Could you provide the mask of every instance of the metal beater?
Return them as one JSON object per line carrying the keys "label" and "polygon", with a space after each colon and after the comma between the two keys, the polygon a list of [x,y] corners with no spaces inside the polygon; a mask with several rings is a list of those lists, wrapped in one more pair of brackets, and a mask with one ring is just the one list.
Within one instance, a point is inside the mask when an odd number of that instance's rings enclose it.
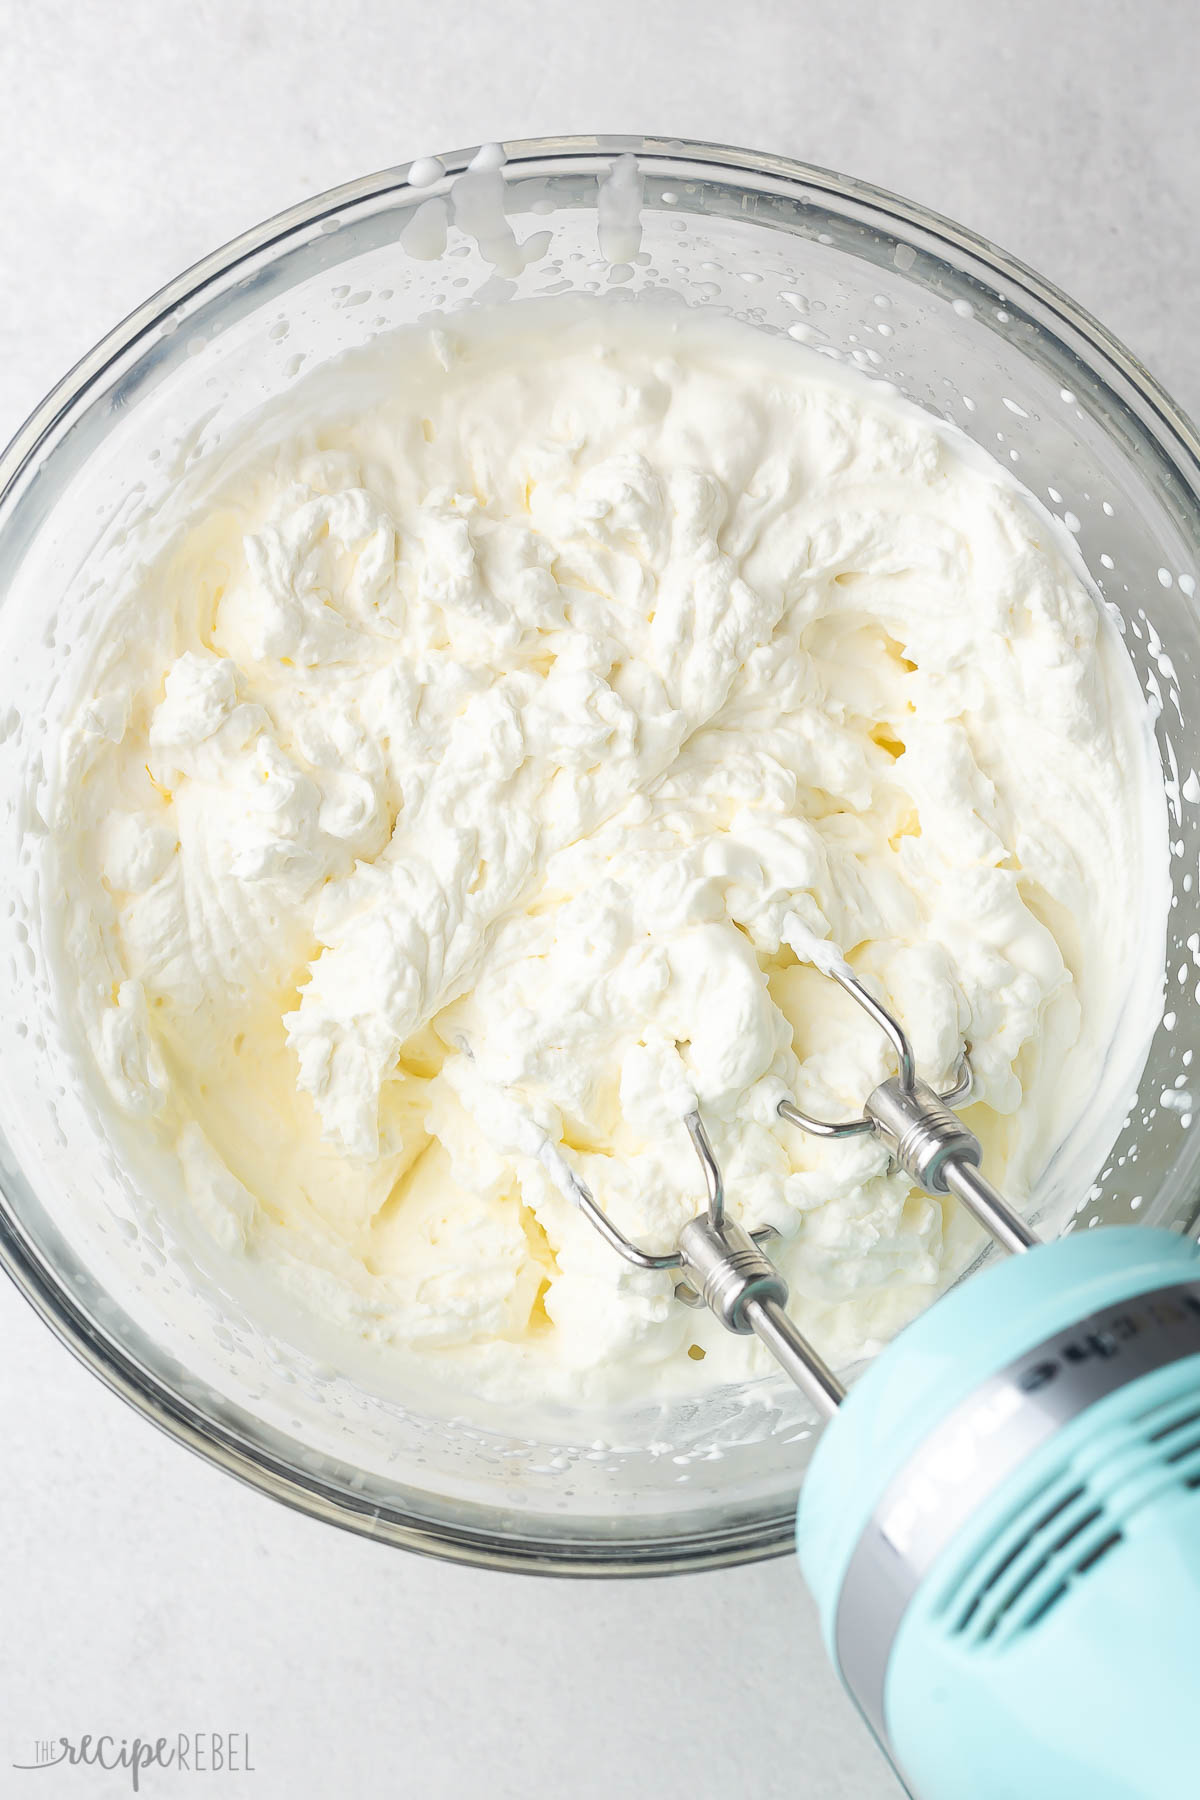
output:
{"label": "metal beater", "polygon": [[[757,1335],[790,1377],[827,1418],[845,1399],[845,1388],[787,1315],[788,1285],[763,1247],[777,1235],[770,1229],[751,1234],[726,1214],[723,1175],[699,1113],[693,1110],[684,1120],[704,1172],[708,1195],[707,1209],[683,1228],[676,1251],[658,1254],[643,1251],[618,1229],[574,1171],[569,1172],[572,1197],[593,1226],[625,1260],[642,1269],[682,1271],[676,1297],[691,1305],[707,1304],[730,1332]],[[842,961],[826,970],[884,1031],[898,1055],[898,1072],[873,1089],[861,1117],[837,1123],[811,1117],[786,1098],[778,1106],[782,1118],[827,1140],[872,1132],[913,1182],[933,1197],[954,1194],[1006,1250],[1023,1251],[1039,1241],[1023,1220],[979,1172],[983,1147],[951,1109],[969,1098],[972,1082],[968,1055],[963,1051],[952,1089],[940,1095],[917,1075],[911,1045],[901,1025]]]}

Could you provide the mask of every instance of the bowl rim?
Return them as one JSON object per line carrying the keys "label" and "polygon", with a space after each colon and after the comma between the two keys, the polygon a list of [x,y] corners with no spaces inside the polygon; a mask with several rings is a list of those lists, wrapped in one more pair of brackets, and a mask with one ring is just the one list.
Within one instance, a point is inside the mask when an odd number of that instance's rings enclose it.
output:
{"label": "bowl rim", "polygon": [[[167,1435],[245,1484],[311,1517],[420,1553],[479,1567],[571,1577],[604,1577],[692,1572],[784,1555],[793,1547],[793,1507],[729,1526],[624,1539],[545,1538],[477,1529],[380,1508],[243,1442],[236,1434],[176,1392],[83,1309],[40,1254],[0,1183],[0,1266],[62,1343],[114,1393]],[[505,140],[506,178],[519,175],[526,164],[601,165],[629,153],[643,161],[707,166],[720,175],[784,184],[785,191],[863,208],[903,232],[916,232],[956,263],[970,258],[1004,296],[1034,303],[1040,328],[1066,342],[1119,398],[1137,402],[1139,420],[1200,505],[1200,436],[1190,418],[1126,346],[1054,284],[982,236],[924,206],[854,177],[782,156],[698,140],[601,134]],[[332,187],[267,218],[198,260],[148,297],[80,358],[32,411],[0,455],[0,515],[58,429],[108,371],[173,313],[239,266],[344,211],[404,190],[426,197],[431,189],[408,180],[416,159]],[[437,155],[448,179],[467,169],[478,146]]]}

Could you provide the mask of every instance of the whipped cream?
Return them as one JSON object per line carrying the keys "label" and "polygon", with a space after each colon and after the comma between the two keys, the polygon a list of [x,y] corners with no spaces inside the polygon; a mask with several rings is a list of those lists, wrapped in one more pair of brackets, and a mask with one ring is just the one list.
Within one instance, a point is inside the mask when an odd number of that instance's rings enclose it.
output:
{"label": "whipped cream", "polygon": [[572,1170],[632,1238],[664,1251],[703,1199],[683,1115],[700,1105],[743,1224],[776,1227],[797,1319],[839,1365],[874,1350],[963,1266],[977,1240],[958,1210],[914,1192],[871,1138],[818,1142],[779,1119],[781,1096],[828,1117],[852,1114],[889,1070],[887,1041],[823,972],[843,954],[904,1020],[925,1078],[947,1083],[967,1042],[989,1173],[1020,1204],[1084,1190],[1113,1134],[1138,1068],[1162,929],[1146,873],[1165,864],[1165,837],[1136,683],[1065,536],[1032,498],[967,440],[893,393],[784,340],[642,304],[569,299],[512,305],[401,333],[303,384],[244,446],[213,461],[179,494],[179,528],[107,614],[63,758],[56,829],[68,978],[124,1144],[150,1140],[176,1157],[187,1204],[219,1247],[341,1329],[488,1395],[607,1399],[765,1373],[765,1352],[674,1301],[672,1277],[624,1265],[571,1205]]}

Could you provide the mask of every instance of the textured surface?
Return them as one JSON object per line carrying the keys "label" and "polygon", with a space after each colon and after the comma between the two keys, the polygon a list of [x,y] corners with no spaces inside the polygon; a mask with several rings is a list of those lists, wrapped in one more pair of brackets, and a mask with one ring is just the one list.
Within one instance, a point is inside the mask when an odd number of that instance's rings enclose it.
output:
{"label": "textured surface", "polygon": [[[585,0],[567,13],[547,0],[460,6],[453,19],[411,0],[173,5],[117,0],[107,7],[0,0],[9,81],[0,124],[0,435],[122,313],[186,263],[265,214],[364,170],[483,138],[582,129],[669,131],[789,152],[896,188],[983,231],[1061,284],[1113,328],[1193,411],[1200,410],[1200,355],[1192,327],[1200,256],[1200,152],[1192,88],[1200,25],[1185,0],[980,4],[975,0],[821,3]],[[0,1657],[0,1793],[103,1796],[129,1793],[128,1776],[77,1769],[16,1776],[41,1736],[246,1730],[257,1773],[238,1777],[146,1776],[143,1793],[304,1800],[338,1792],[497,1800],[512,1795],[594,1800],[618,1792],[706,1800],[728,1792],[819,1800],[893,1800],[899,1793],[825,1668],[800,1576],[787,1564],[647,1585],[534,1584],[407,1559],[283,1513],[163,1441],[73,1365],[11,1292],[0,1289],[0,1425],[6,1442],[0,1525],[7,1628]]]}

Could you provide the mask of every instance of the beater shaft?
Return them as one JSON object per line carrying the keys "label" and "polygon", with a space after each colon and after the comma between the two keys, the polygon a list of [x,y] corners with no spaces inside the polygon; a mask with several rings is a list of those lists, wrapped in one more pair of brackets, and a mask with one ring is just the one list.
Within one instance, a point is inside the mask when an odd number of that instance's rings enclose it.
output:
{"label": "beater shaft", "polygon": [[773,1299],[753,1299],[746,1304],[745,1315],[752,1329],[788,1376],[825,1418],[833,1418],[845,1397],[846,1390],[816,1351],[798,1331],[781,1305]]}
{"label": "beater shaft", "polygon": [[1036,1235],[989,1182],[974,1167],[952,1158],[944,1166],[943,1172],[948,1188],[1002,1247],[1012,1253],[1021,1252],[1036,1246],[1039,1241]]}
{"label": "beater shaft", "polygon": [[683,1227],[679,1242],[683,1271],[696,1293],[726,1328],[740,1335],[756,1334],[789,1376],[826,1418],[834,1415],[846,1392],[817,1352],[796,1328],[785,1311],[789,1288],[781,1272],[744,1228],[726,1215],[715,1223],[710,1214],[702,1214]]}

